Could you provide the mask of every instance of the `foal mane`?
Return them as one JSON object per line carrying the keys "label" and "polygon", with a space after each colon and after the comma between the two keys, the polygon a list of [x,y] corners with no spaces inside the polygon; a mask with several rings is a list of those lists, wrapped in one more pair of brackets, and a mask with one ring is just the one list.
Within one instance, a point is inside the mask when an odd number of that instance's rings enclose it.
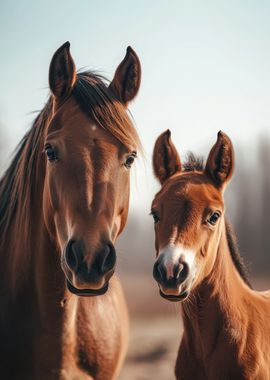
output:
{"label": "foal mane", "polygon": [[236,235],[235,234],[230,223],[229,223],[227,219],[225,219],[225,221],[226,235],[230,253],[234,264],[238,272],[245,283],[251,288],[252,288],[252,286],[250,282],[248,277],[249,271],[247,266],[244,261],[243,257],[241,256],[237,241]]}
{"label": "foal mane", "polygon": [[[51,96],[43,109],[37,116],[29,130],[22,139],[17,148],[13,160],[0,181],[0,263],[5,264],[7,280],[11,281],[12,287],[17,287],[18,277],[26,277],[29,273],[27,266],[30,260],[31,247],[30,242],[35,238],[31,234],[34,224],[32,219],[35,206],[42,208],[40,200],[43,184],[45,173],[45,166],[42,159],[42,154],[46,129],[53,112],[53,100]],[[106,83],[107,79],[88,71],[79,73],[71,95],[73,95],[83,111],[87,113],[97,124],[113,135],[126,147],[141,148],[141,144],[137,133],[124,107],[115,97]],[[40,188],[40,194],[37,193]]]}
{"label": "foal mane", "polygon": [[185,172],[198,171],[203,171],[204,169],[204,160],[202,156],[197,156],[191,152],[188,152],[186,160],[183,164],[183,169]]}
{"label": "foal mane", "polygon": [[[248,277],[249,272],[247,267],[240,253],[238,245],[236,236],[230,224],[226,218],[225,221],[226,235],[230,253],[233,263],[244,282],[251,288],[252,287]],[[198,171],[202,172],[204,169],[204,161],[203,157],[194,155],[192,152],[189,152],[186,160],[183,165],[183,170],[186,172]]]}

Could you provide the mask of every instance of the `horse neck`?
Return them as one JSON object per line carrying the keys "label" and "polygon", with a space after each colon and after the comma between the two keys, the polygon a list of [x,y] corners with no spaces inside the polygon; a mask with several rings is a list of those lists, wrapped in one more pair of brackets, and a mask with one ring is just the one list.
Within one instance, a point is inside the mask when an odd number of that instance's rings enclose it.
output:
{"label": "horse neck", "polygon": [[[73,306],[77,303],[73,301],[77,298],[71,296],[66,287],[66,280],[61,265],[61,253],[58,245],[53,237],[48,231],[43,218],[43,211],[41,210],[35,214],[39,216],[38,220],[34,217],[32,222],[33,222],[35,233],[30,243],[31,249],[31,255],[29,272],[32,274],[28,281],[27,285],[32,288],[34,293],[33,296],[36,302],[37,312],[41,321],[42,321],[49,325],[55,321],[57,316],[62,319],[65,313],[64,319],[73,313]],[[42,206],[42,195],[38,201]],[[68,305],[64,302],[69,299]],[[41,194],[43,194],[43,184],[42,186],[42,190]]]}
{"label": "horse neck", "polygon": [[220,341],[221,333],[225,342],[238,342],[241,338],[241,326],[245,317],[246,298],[248,297],[251,291],[244,282],[237,270],[232,260],[228,244],[224,223],[216,255],[216,259],[211,272],[192,292],[189,299],[183,303],[183,318],[185,329],[185,336],[189,343],[193,348],[198,357],[204,357],[216,349],[217,345]]}
{"label": "horse neck", "polygon": [[[44,180],[46,172],[46,167],[43,156],[39,153],[36,158],[35,168],[31,172],[31,177],[27,178],[28,182],[27,193],[29,195],[25,201],[21,194],[18,198],[18,205],[5,235],[4,243],[0,248],[0,264],[7,269],[0,280],[0,285],[5,291],[4,298],[8,308],[12,305],[20,304],[20,299],[24,299],[33,305],[33,309],[37,313],[47,313],[46,308],[53,304],[56,310],[65,297],[66,291],[64,276],[60,266],[60,253],[57,245],[47,230],[44,219],[43,212],[43,202]],[[41,137],[39,142],[38,153],[42,150],[43,142]],[[52,309],[49,309],[52,316]]]}
{"label": "horse neck", "polygon": [[[69,345],[71,349],[74,342],[73,337],[74,333],[75,315],[78,301],[76,297],[69,294],[66,285],[64,274],[61,268],[59,248],[47,230],[43,217],[42,203],[43,191],[43,179],[37,185],[34,198],[32,200],[32,210],[29,227],[31,232],[31,239],[27,242],[27,246],[30,251],[27,264],[27,276],[23,276],[16,284],[16,288],[7,301],[7,308],[11,304],[10,311],[15,314],[17,309],[21,312],[23,321],[25,313],[30,324],[34,325],[41,343],[44,347],[48,346],[47,340],[50,339],[54,340],[54,347],[58,347],[59,351],[64,351],[65,345]],[[22,249],[26,247],[23,240],[16,242]],[[66,337],[60,340],[63,347],[58,346],[60,341],[58,335]],[[47,331],[55,331],[53,338]],[[16,265],[24,265],[19,260]],[[40,173],[40,178],[43,178],[44,173]]]}

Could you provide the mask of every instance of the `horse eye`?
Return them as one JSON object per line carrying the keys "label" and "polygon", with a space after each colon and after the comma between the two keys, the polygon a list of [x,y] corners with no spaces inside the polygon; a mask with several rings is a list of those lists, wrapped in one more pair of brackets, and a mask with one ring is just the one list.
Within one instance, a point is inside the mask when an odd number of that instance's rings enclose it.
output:
{"label": "horse eye", "polygon": [[45,147],[45,152],[47,156],[47,157],[50,162],[58,160],[57,159],[57,154],[55,148],[49,144],[48,143]]}
{"label": "horse eye", "polygon": [[221,214],[218,212],[214,212],[210,217],[208,220],[208,221],[211,225],[215,225],[219,218]]}
{"label": "horse eye", "polygon": [[155,210],[151,210],[151,213],[150,213],[152,216],[154,220],[154,222],[155,224],[159,222],[160,221],[160,217],[158,212]]}
{"label": "horse eye", "polygon": [[132,165],[134,161],[137,156],[136,152],[132,152],[127,158],[124,164],[124,165],[127,169],[131,168]]}

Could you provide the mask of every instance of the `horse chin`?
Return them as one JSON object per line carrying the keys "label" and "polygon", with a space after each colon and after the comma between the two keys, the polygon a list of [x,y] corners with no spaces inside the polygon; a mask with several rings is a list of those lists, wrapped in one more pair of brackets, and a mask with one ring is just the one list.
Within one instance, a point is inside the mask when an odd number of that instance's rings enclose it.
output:
{"label": "horse chin", "polygon": [[164,294],[161,289],[159,289],[160,295],[167,300],[173,302],[181,302],[187,299],[189,295],[189,291],[187,290],[184,291],[178,295],[174,295]]}
{"label": "horse chin", "polygon": [[94,296],[98,296],[102,295],[106,293],[109,287],[109,285],[108,283],[104,285],[101,289],[79,289],[75,287],[67,280],[66,279],[68,289],[71,293],[76,295],[78,296],[89,297]]}

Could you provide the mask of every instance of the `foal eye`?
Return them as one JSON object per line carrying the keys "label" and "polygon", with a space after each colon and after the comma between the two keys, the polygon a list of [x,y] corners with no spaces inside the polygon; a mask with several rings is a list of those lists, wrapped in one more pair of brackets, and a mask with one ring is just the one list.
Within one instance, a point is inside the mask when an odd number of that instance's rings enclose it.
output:
{"label": "foal eye", "polygon": [[58,160],[57,159],[57,154],[55,149],[52,145],[48,144],[46,144],[45,147],[45,152],[47,156],[47,157],[50,162]]}
{"label": "foal eye", "polygon": [[152,216],[155,224],[159,222],[160,221],[160,217],[158,212],[155,210],[151,210],[150,216],[151,214]]}
{"label": "foal eye", "polygon": [[131,168],[132,165],[136,157],[137,157],[137,153],[135,151],[131,153],[127,158],[124,164],[124,165],[127,169]]}
{"label": "foal eye", "polygon": [[214,212],[210,217],[208,220],[208,221],[211,225],[215,225],[218,220],[219,219],[221,214],[218,212]]}

